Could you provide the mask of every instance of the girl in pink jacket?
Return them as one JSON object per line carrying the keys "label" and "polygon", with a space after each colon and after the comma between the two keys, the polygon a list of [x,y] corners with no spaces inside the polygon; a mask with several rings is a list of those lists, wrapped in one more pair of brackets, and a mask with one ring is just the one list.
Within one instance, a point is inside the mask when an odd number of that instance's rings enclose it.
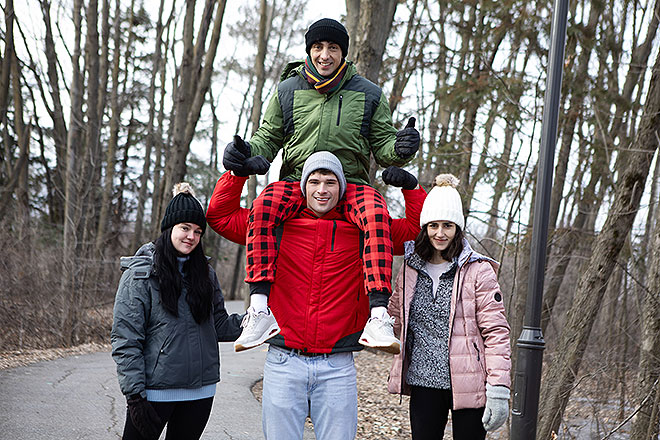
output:
{"label": "girl in pink jacket", "polygon": [[388,386],[389,392],[409,395],[412,439],[442,439],[449,411],[452,411],[453,439],[485,439],[486,433],[501,426],[507,420],[510,382],[510,360],[509,327],[505,315],[500,288],[496,276],[498,263],[472,250],[463,233],[465,223],[460,195],[456,189],[459,180],[449,173],[435,178],[435,185],[425,200],[420,217],[421,232],[414,242],[407,242],[405,260],[396,280],[394,292],[389,303],[389,314],[395,318],[394,333],[402,342],[402,351],[393,359]]}

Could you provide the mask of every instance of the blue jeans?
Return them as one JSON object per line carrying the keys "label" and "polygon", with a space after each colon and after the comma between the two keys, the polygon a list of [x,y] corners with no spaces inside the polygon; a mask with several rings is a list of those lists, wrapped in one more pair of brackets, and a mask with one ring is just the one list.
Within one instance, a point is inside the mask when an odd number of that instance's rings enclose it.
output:
{"label": "blue jeans", "polygon": [[284,349],[271,345],[268,352],[264,369],[262,408],[262,419],[265,438],[273,440],[294,440],[303,438],[305,418],[309,413],[318,440],[353,440],[357,430],[357,392],[356,373],[352,352],[340,353],[310,357],[300,355],[291,350]]}

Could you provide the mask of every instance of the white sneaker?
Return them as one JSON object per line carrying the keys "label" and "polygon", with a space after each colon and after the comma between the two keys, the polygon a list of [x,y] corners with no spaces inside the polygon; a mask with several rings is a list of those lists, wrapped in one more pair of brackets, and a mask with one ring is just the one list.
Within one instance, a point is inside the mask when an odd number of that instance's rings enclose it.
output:
{"label": "white sneaker", "polygon": [[266,312],[255,313],[253,309],[249,308],[241,323],[242,332],[238,339],[234,342],[234,350],[238,352],[255,347],[263,343],[270,338],[280,333],[280,328],[269,308]]}
{"label": "white sneaker", "polygon": [[363,332],[359,340],[360,344],[393,354],[399,354],[401,345],[399,340],[394,335],[393,330],[394,318],[387,315],[384,319],[372,317],[368,320]]}

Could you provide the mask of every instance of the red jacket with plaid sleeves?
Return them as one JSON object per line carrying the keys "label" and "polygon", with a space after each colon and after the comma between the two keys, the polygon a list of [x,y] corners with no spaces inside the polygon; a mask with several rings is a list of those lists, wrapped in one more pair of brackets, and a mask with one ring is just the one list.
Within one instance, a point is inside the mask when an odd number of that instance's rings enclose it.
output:
{"label": "red jacket with plaid sleeves", "polygon": [[[369,301],[364,289],[362,268],[360,230],[353,224],[346,221],[338,210],[333,210],[320,218],[306,208],[295,217],[284,222],[277,258],[277,269],[269,300],[269,305],[281,328],[281,334],[267,341],[276,345],[305,350],[311,353],[322,353],[360,350],[362,346],[357,341],[369,316]],[[245,244],[249,210],[240,206],[240,197],[246,178],[235,176],[227,172],[218,180],[207,209],[207,221],[212,228],[222,236],[239,244]],[[419,231],[419,217],[426,192],[420,188],[415,190],[403,190],[406,206],[406,219],[393,219],[391,230],[395,254],[403,254],[403,242],[414,239]]]}

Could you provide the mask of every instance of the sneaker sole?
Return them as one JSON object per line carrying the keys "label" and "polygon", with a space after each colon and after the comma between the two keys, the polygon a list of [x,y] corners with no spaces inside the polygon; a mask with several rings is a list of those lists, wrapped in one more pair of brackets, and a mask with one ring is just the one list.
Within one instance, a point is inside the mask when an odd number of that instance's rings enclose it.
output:
{"label": "sneaker sole", "polygon": [[252,343],[248,344],[239,344],[235,343],[234,348],[235,352],[239,352],[247,350],[258,346],[264,343],[264,342],[280,333],[281,329],[278,327],[271,329],[266,336]]}
{"label": "sneaker sole", "polygon": [[382,351],[392,354],[400,354],[400,343],[392,343],[388,345],[378,345],[371,342],[365,338],[359,339],[359,343],[367,347],[373,348]]}

